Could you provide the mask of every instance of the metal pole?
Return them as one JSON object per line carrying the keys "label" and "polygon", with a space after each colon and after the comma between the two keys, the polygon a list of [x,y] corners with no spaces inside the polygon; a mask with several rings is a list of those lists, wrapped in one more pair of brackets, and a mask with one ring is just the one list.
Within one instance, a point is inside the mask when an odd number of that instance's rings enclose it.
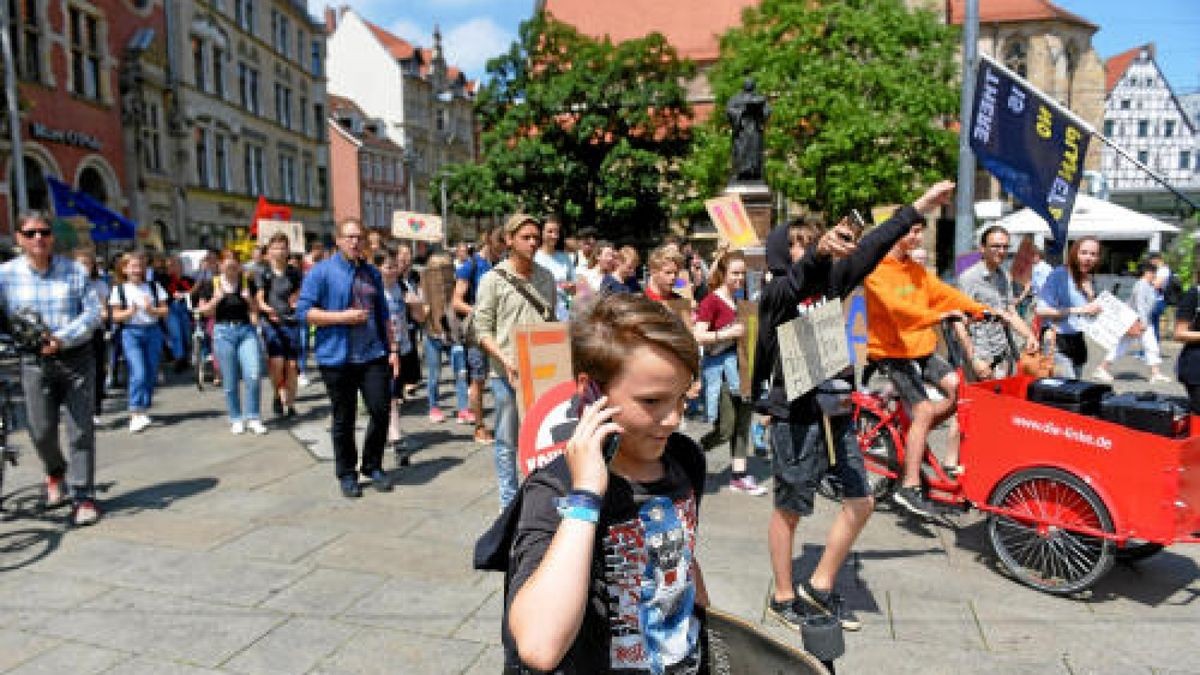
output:
{"label": "metal pole", "polygon": [[975,159],[970,147],[969,131],[974,93],[978,46],[978,29],[979,17],[978,0],[966,0],[963,30],[962,85],[960,99],[959,157],[957,174],[954,251],[957,256],[974,249],[974,196]]}
{"label": "metal pole", "polygon": [[439,177],[440,183],[441,212],[442,220],[442,245],[444,251],[447,247],[448,231],[448,210],[446,188],[446,175],[444,170]]}
{"label": "metal pole", "polygon": [[10,204],[12,195],[16,194],[17,215],[28,210],[28,200],[21,134],[20,119],[16,81],[16,66],[13,56],[7,12],[7,3],[0,3],[0,53],[5,71],[5,79],[4,83],[11,139],[11,161],[12,165],[11,182],[9,186]]}

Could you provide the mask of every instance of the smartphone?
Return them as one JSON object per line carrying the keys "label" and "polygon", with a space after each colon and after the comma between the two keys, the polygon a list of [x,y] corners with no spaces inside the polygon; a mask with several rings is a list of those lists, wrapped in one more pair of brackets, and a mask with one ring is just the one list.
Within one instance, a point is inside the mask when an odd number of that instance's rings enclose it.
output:
{"label": "smartphone", "polygon": [[[577,419],[581,416],[585,408],[601,398],[603,394],[599,386],[595,381],[589,380],[582,395],[576,397],[575,415]],[[604,440],[602,446],[602,452],[605,463],[610,463],[620,445],[621,438],[619,433],[612,432]]]}
{"label": "smartphone", "polygon": [[853,238],[847,238],[843,233],[842,238],[849,243],[857,242],[862,236],[867,226],[865,221],[860,212],[856,209],[851,209],[847,219],[846,219],[853,233]]}

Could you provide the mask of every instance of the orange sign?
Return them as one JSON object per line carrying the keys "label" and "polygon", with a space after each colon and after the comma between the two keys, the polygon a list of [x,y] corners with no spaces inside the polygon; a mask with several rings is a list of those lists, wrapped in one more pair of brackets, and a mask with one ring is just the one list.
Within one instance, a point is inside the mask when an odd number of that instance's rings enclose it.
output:
{"label": "orange sign", "polygon": [[760,241],[747,213],[739,195],[735,194],[706,200],[705,205],[709,215],[722,239],[728,242],[732,250],[737,250],[760,245]]}
{"label": "orange sign", "polygon": [[520,417],[524,417],[527,410],[545,393],[560,383],[572,381],[572,369],[568,329],[567,323],[544,323],[534,325],[516,326],[513,333],[518,364],[518,383],[517,399]]}

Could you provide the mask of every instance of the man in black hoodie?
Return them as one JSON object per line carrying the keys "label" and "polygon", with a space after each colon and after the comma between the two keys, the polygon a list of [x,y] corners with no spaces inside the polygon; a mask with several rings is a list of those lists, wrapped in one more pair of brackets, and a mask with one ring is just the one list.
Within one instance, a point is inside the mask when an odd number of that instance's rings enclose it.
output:
{"label": "man in black hoodie", "polygon": [[[848,297],[914,224],[925,222],[921,213],[948,202],[955,183],[942,180],[910,206],[905,206],[855,244],[848,226],[841,224],[827,232],[807,252],[789,226],[779,226],[769,234],[766,245],[767,264],[772,276],[759,299],[759,329],[752,385],[758,412],[770,416],[775,504],[769,527],[768,542],[775,583],[767,611],[790,628],[799,630],[804,616],[819,613],[837,616],[845,630],[859,630],[862,624],[833,589],[837,573],[873,510],[863,458],[848,416],[830,419],[836,464],[830,467],[821,413],[816,400],[816,389],[790,402],[786,395],[775,329],[799,316],[801,306]],[[812,514],[816,486],[828,470],[836,473],[843,488],[843,506],[829,532],[821,559],[809,578],[795,586],[792,573],[794,536],[800,517]]]}

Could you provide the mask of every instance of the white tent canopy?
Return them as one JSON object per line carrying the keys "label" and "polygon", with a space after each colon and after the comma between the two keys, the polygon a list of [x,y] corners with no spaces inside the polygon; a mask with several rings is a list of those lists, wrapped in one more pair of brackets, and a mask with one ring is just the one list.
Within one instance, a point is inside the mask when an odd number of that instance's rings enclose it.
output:
{"label": "white tent canopy", "polygon": [[[1069,222],[1068,239],[1077,239],[1084,236],[1094,236],[1101,240],[1143,240],[1148,242],[1150,250],[1162,250],[1162,233],[1178,233],[1179,228],[1116,204],[1083,194],[1077,194],[1073,212]],[[1014,248],[1024,234],[1033,234],[1039,246],[1052,237],[1049,226],[1042,217],[1028,207],[997,220],[993,224],[1001,225],[1011,234]],[[978,229],[977,236],[985,229],[986,225]]]}

